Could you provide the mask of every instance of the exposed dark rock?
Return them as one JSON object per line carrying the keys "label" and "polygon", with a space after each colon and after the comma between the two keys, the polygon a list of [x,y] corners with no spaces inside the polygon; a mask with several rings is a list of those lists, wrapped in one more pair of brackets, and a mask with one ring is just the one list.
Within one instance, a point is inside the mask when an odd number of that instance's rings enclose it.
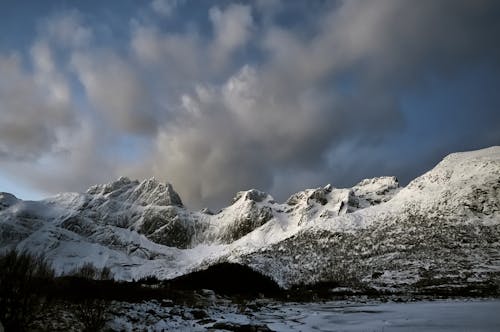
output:
{"label": "exposed dark rock", "polygon": [[266,325],[261,325],[241,324],[229,322],[217,322],[219,323],[215,323],[209,331],[213,329],[230,331],[239,332],[266,332],[273,331]]}
{"label": "exposed dark rock", "polygon": [[199,309],[194,309],[196,310],[191,310],[191,313],[194,318],[194,319],[198,320],[208,318],[209,316],[206,311]]}
{"label": "exposed dark rock", "polygon": [[14,195],[10,194],[11,193],[0,192],[0,211],[13,205],[19,201]]}
{"label": "exposed dark rock", "polygon": [[255,189],[251,189],[247,191],[241,191],[236,194],[232,201],[233,204],[242,198],[246,200],[250,200],[256,202],[261,202],[268,198],[268,194],[264,192]]}
{"label": "exposed dark rock", "polygon": [[216,321],[216,320],[209,318],[205,318],[207,319],[202,319],[196,322],[200,325],[205,325],[213,323],[217,322]]}
{"label": "exposed dark rock", "polygon": [[311,200],[315,201],[322,205],[323,205],[327,204],[328,200],[327,201],[326,195],[330,192],[322,188],[316,190],[309,196],[308,201]]}
{"label": "exposed dark rock", "polygon": [[224,243],[230,243],[242,237],[251,232],[257,228],[263,225],[267,222],[273,218],[273,214],[272,210],[269,206],[259,207],[252,201],[247,211],[239,217],[235,219],[232,223],[225,228],[223,233],[219,237],[220,241]]}

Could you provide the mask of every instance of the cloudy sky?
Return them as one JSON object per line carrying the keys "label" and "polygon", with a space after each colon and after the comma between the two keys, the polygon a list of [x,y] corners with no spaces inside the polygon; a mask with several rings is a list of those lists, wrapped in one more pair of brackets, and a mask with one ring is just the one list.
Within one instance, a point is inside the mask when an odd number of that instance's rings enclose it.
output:
{"label": "cloudy sky", "polygon": [[337,187],[351,186],[363,178],[384,175],[396,175],[403,184],[427,170],[448,153],[500,144],[500,1],[423,0],[317,1],[281,0],[244,1],[134,0],[55,0],[39,1],[1,0],[0,5],[0,191],[10,191],[23,198],[35,199],[61,191],[83,191],[92,184],[109,182],[122,175],[141,179],[153,176],[172,183],[187,205],[194,208],[224,206],[238,190],[256,188],[270,192],[279,200],[300,189],[333,183]]}

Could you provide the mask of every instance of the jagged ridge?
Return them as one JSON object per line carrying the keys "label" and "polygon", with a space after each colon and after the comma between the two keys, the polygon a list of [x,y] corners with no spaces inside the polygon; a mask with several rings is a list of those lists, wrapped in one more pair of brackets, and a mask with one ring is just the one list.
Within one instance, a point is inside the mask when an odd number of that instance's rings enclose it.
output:
{"label": "jagged ridge", "polygon": [[355,280],[359,284],[386,289],[421,286],[437,278],[441,284],[453,280],[460,285],[497,279],[500,268],[499,246],[500,166],[500,147],[494,147],[473,152],[453,154],[447,157],[434,169],[413,181],[404,189],[400,190],[396,177],[385,177],[363,180],[352,188],[340,189],[330,185],[320,188],[304,190],[291,196],[285,203],[277,203],[270,195],[254,189],[237,193],[231,205],[216,214],[206,211],[188,211],[171,185],[150,179],[141,182],[123,178],[109,184],[93,186],[85,194],[67,193],[37,202],[22,201],[9,194],[0,193],[0,238],[3,249],[15,247],[45,253],[54,263],[59,272],[68,271],[85,261],[91,261],[98,266],[110,266],[118,278],[129,279],[152,274],[162,278],[169,278],[225,261],[242,263],[273,278],[282,286],[289,287],[297,283],[311,283],[336,279]]}

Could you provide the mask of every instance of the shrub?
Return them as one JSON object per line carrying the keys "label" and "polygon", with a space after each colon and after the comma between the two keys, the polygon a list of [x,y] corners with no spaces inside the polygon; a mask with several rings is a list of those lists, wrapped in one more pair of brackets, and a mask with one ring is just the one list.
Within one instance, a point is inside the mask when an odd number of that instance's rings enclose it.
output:
{"label": "shrub", "polygon": [[101,269],[96,268],[92,263],[87,262],[80,267],[75,269],[68,274],[71,276],[85,279],[100,280],[109,280],[113,279],[111,271],[108,267],[104,267]]}
{"label": "shrub", "polygon": [[[78,299],[75,315],[83,325],[85,331],[97,331],[103,328],[107,319],[107,308],[108,304],[101,294],[82,294],[85,295]],[[103,280],[112,280],[112,274],[109,268],[105,267],[101,269],[96,268],[92,263],[86,263],[70,273],[73,277],[80,278],[89,282],[96,280],[102,281]]]}
{"label": "shrub", "polygon": [[0,256],[0,320],[7,331],[23,331],[44,308],[48,301],[47,293],[47,288],[51,286],[54,276],[54,272],[45,259],[41,256],[35,256],[25,251],[21,252],[12,250]]}

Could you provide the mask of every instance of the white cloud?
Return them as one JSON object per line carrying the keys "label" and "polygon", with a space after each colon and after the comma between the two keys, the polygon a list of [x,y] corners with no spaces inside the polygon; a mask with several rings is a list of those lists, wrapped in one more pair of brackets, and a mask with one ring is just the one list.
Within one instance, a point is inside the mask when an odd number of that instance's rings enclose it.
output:
{"label": "white cloud", "polygon": [[195,80],[204,77],[204,52],[201,42],[196,34],[192,33],[181,34],[167,33],[162,34],[154,28],[140,25],[134,27],[132,32],[131,47],[135,55],[139,61],[150,68],[154,68],[156,72],[159,72],[166,76],[169,81],[183,80]]}
{"label": "white cloud", "polygon": [[214,40],[212,46],[213,60],[217,68],[221,67],[228,61],[230,56],[239,48],[243,46],[250,40],[253,26],[253,20],[250,6],[232,4],[222,10],[217,7],[212,7],[209,12],[209,16],[214,28]]}
{"label": "white cloud", "polygon": [[58,105],[65,105],[67,108],[71,103],[71,93],[68,81],[64,75],[58,71],[54,62],[52,52],[49,46],[46,42],[38,41],[40,42],[35,43],[31,50],[31,54],[33,61],[35,71],[34,74],[34,80],[41,90],[45,90],[47,94],[47,97],[54,107]]}
{"label": "white cloud", "polygon": [[[0,106],[0,154],[3,159],[34,159],[45,153],[51,153],[58,140],[58,132],[71,127],[74,119],[67,94],[69,89],[62,82],[58,81],[57,74],[53,73],[50,57],[46,54],[47,58],[43,59],[39,65],[41,72],[34,77],[23,69],[19,57],[12,55],[7,57],[0,55]],[[48,77],[43,71],[50,71]],[[55,74],[55,79],[49,76]]]}
{"label": "white cloud", "polygon": [[133,134],[154,134],[156,126],[156,118],[154,101],[140,75],[130,63],[110,51],[93,53],[74,53],[71,60],[71,64],[84,88],[89,100],[96,110],[105,115],[106,119],[117,129],[123,130]]}

